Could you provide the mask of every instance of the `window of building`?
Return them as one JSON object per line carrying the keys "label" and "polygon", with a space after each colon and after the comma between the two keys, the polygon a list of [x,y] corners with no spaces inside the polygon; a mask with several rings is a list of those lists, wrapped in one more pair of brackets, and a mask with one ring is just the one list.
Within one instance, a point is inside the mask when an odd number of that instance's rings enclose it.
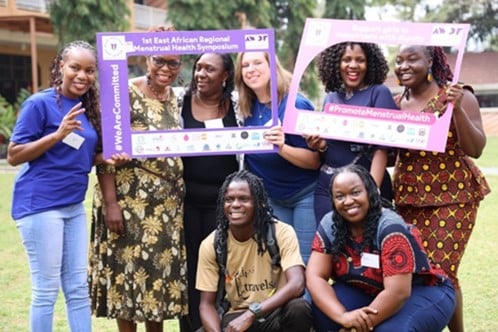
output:
{"label": "window of building", "polygon": [[14,103],[18,93],[22,87],[32,92],[32,81],[31,58],[30,56],[25,56],[5,54],[0,54],[0,94],[10,103]]}
{"label": "window of building", "polygon": [[481,108],[493,108],[498,107],[498,90],[496,93],[482,94],[477,94],[476,96],[478,100],[479,104]]}

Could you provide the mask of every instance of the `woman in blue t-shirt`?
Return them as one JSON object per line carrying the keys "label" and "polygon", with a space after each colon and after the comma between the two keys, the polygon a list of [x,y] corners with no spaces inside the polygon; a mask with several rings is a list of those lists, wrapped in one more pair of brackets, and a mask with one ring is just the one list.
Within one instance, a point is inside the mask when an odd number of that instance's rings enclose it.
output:
{"label": "woman in blue t-shirt", "polygon": [[[390,91],[383,83],[388,72],[387,62],[380,48],[376,44],[352,42],[343,42],[329,47],[320,54],[318,66],[319,77],[328,93],[324,101],[324,108],[329,103],[341,104],[390,109],[397,109]],[[362,165],[370,171],[384,198],[390,201],[392,200],[392,187],[389,174],[386,170],[389,148],[384,147],[332,139],[323,139],[316,135],[309,135],[306,140],[309,146],[320,151],[323,163],[320,170],[315,193],[315,216],[318,223],[331,208],[328,186],[335,168],[341,167],[351,163],[356,163]]]}
{"label": "woman in blue t-shirt", "polygon": [[[246,167],[253,173],[262,178],[266,189],[269,195],[269,201],[275,215],[281,220],[293,226],[298,236],[302,257],[306,263],[310,254],[311,243],[316,227],[316,222],[313,216],[313,194],[320,164],[319,153],[309,148],[304,138],[298,135],[284,134],[281,126],[284,116],[291,78],[291,74],[283,68],[275,57],[277,80],[278,116],[279,121],[278,125],[271,127],[265,135],[265,139],[278,147],[278,153],[246,154],[245,159]],[[270,126],[272,120],[270,78],[270,61],[268,52],[245,52],[238,55],[235,73],[235,81],[239,96],[240,109],[243,116],[245,126]],[[302,95],[298,95],[294,105],[299,109],[314,110],[312,103]]]}
{"label": "woman in blue t-shirt", "polygon": [[23,103],[9,144],[7,159],[12,166],[23,164],[15,179],[11,214],[16,223],[28,256],[32,285],[32,300],[30,312],[30,331],[45,332],[52,331],[54,306],[61,286],[64,293],[70,330],[75,331],[91,331],[91,319],[89,293],[87,278],[87,250],[88,246],[87,221],[83,203],[88,184],[88,175],[93,165],[104,162],[100,149],[99,135],[100,125],[98,91],[95,84],[96,80],[97,62],[95,49],[87,42],[76,41],[66,45],[58,54],[51,64],[51,87],[31,96]]}

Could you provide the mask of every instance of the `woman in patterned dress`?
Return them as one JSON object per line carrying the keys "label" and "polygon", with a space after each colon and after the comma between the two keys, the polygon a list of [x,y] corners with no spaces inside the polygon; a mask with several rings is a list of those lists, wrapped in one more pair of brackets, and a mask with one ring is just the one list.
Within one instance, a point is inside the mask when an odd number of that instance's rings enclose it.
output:
{"label": "woman in patterned dress", "polygon": [[[137,158],[122,167],[107,167],[98,169],[98,177],[101,191],[97,186],[94,196],[91,235],[90,280],[93,313],[98,317],[116,318],[119,331],[136,331],[137,322],[145,322],[146,332],[163,331],[163,320],[178,318],[187,314],[187,275],[183,223],[183,203],[185,192],[182,161],[180,157]],[[148,74],[130,80],[129,85],[132,130],[160,130],[181,128],[177,99],[171,86],[180,71],[181,61],[179,55],[154,55],[146,58]]]}
{"label": "woman in patterned dress", "polygon": [[399,50],[396,60],[395,72],[401,85],[405,86],[405,91],[398,99],[399,108],[406,111],[427,112],[442,115],[450,102],[454,105],[451,124],[449,129],[445,152],[441,153],[428,151],[400,150],[394,174],[394,191],[396,207],[407,223],[415,224],[420,230],[430,259],[443,268],[453,282],[457,297],[457,306],[449,325],[451,332],[459,332],[464,331],[462,307],[462,296],[457,276],[458,268],[475,223],[479,203],[490,190],[483,175],[470,158],[479,158],[486,143],[478,102],[472,92],[459,84],[451,84],[453,75],[446,61],[446,56],[441,47],[403,46]]}

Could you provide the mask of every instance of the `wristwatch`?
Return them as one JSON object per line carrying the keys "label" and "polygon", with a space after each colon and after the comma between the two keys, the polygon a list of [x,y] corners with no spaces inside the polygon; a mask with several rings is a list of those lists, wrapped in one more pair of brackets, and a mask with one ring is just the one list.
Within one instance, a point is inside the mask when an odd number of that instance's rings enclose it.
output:
{"label": "wristwatch", "polygon": [[259,321],[264,320],[263,316],[262,305],[258,302],[254,302],[249,305],[248,310],[252,312],[255,316],[255,318]]}

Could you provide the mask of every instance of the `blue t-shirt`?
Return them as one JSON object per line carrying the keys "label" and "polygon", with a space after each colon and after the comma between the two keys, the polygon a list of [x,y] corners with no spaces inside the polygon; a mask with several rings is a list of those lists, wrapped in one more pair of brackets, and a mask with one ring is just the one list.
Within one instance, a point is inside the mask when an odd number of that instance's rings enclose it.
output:
{"label": "blue t-shirt", "polygon": [[[324,106],[329,103],[371,107],[389,109],[398,109],[394,101],[390,91],[385,85],[373,85],[364,90],[357,91],[350,99],[346,99],[344,93],[338,92],[328,93],[324,101]],[[324,157],[324,162],[331,167],[341,167],[350,163],[355,158],[359,151],[368,147],[368,145],[354,142],[343,141],[327,139],[328,149]],[[370,169],[370,164],[368,163],[368,169]],[[327,186],[329,181],[327,180]]]}
{"label": "blue t-shirt", "polygon": [[[258,154],[245,154],[245,161],[249,171],[262,178],[266,190],[270,198],[275,199],[287,199],[291,197],[316,181],[318,174],[318,170],[304,169],[294,165],[282,157],[277,153],[262,153]],[[245,119],[244,126],[266,126],[271,119],[271,111],[256,100],[252,103],[251,116]],[[285,134],[285,144],[296,147],[309,149],[303,137],[299,135]],[[298,94],[296,98],[295,106],[299,109],[314,110],[313,104],[303,96]],[[288,94],[282,100],[278,107],[278,112],[279,124],[283,123]]]}
{"label": "blue t-shirt", "polygon": [[[373,150],[380,148],[389,149],[388,147],[370,146],[367,144],[331,139],[326,139],[328,148],[323,157],[323,163],[333,168],[338,168],[351,163],[360,152],[365,151],[357,162],[368,170],[370,170]],[[373,85],[363,90],[356,91],[351,98],[346,99],[345,94],[341,92],[328,93],[324,101],[324,106],[329,103],[371,107],[389,109],[398,109],[394,101],[390,91],[385,85]],[[317,183],[316,190],[316,194],[322,198],[315,201],[315,212],[317,220],[321,220],[324,214],[332,209],[329,196],[329,186],[332,175],[325,172],[320,172]],[[384,198],[392,201],[392,186],[389,173],[386,170],[381,187],[381,193]]]}
{"label": "blue t-shirt", "polygon": [[[97,133],[83,113],[76,118],[81,122],[82,131],[75,130],[74,133],[85,139],[78,150],[60,141],[36,159],[23,164],[15,179],[11,214],[15,220],[32,214],[83,202],[88,184],[88,174],[91,170],[93,164],[97,142]],[[64,117],[74,105],[78,103],[80,99],[70,99],[60,95],[59,102],[54,88],[50,88],[31,96],[23,103],[11,139],[14,143],[23,144],[37,140],[56,131]]]}

